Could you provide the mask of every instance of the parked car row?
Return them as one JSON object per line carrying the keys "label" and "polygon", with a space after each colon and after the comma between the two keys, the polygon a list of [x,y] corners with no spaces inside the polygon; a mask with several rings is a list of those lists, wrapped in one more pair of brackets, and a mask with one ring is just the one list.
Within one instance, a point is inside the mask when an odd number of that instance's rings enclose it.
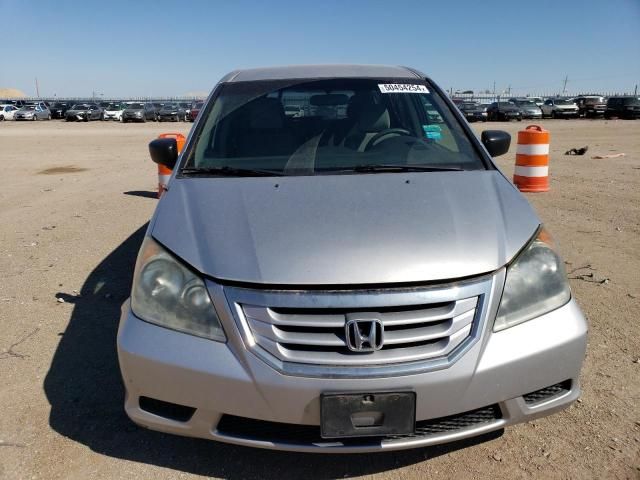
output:
{"label": "parked car row", "polygon": [[22,100],[0,100],[0,121],[7,120],[41,120],[62,119],[69,121],[113,120],[122,122],[169,121],[195,121],[203,102],[199,101],[191,102],[146,102],[124,101],[99,102],[87,101],[26,102]]}
{"label": "parked car row", "polygon": [[488,104],[473,101],[458,99],[452,99],[469,122],[478,121],[501,121],[548,118],[594,118],[598,117],[631,119],[640,118],[640,97],[632,96],[620,96],[607,98],[597,95],[585,95],[569,99],[559,98],[548,98],[544,100],[538,97],[510,98],[506,101],[498,101]]}

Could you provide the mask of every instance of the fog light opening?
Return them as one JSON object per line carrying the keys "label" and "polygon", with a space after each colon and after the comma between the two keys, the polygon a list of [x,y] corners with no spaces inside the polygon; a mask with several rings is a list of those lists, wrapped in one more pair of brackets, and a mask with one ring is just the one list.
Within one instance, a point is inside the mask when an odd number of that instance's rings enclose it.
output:
{"label": "fog light opening", "polygon": [[196,408],[163,401],[149,397],[141,396],[139,399],[139,405],[141,409],[147,412],[173,421],[186,422],[190,420],[195,412]]}

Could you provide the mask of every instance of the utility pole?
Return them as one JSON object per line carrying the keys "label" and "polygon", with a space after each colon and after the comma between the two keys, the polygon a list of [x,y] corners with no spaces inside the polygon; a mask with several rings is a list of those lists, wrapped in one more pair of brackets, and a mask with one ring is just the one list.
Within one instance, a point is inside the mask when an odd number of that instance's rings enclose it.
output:
{"label": "utility pole", "polygon": [[564,80],[563,85],[562,95],[564,96],[566,93],[566,87],[568,80],[568,75],[566,75]]}
{"label": "utility pole", "polygon": [[496,87],[496,83],[494,79],[493,86],[493,95],[495,98]]}
{"label": "utility pole", "polygon": [[35,78],[36,94],[36,95],[38,98],[40,97],[39,90],[38,80],[36,76]]}
{"label": "utility pole", "polygon": [[636,84],[635,87],[634,92],[634,96],[637,96],[638,88],[638,84]]}

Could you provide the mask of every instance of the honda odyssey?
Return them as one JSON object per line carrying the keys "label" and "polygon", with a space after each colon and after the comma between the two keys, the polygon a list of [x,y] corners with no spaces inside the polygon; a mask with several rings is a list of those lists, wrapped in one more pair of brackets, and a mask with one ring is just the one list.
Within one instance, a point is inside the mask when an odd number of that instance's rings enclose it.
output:
{"label": "honda odyssey", "polygon": [[[402,67],[343,65],[282,67],[233,71],[219,82],[204,105],[181,153],[174,138],[158,138],[149,144],[152,160],[174,171],[150,223],[135,266],[131,296],[123,306],[117,342],[120,367],[126,390],[125,411],[135,423],[155,430],[255,447],[313,452],[357,452],[407,449],[463,439],[558,412],[580,397],[579,375],[585,352],[587,324],[570,291],[563,263],[550,236],[527,201],[491,160],[509,150],[509,134],[487,129],[478,141],[461,113],[434,82],[416,70]],[[285,114],[295,108],[301,115]]]}

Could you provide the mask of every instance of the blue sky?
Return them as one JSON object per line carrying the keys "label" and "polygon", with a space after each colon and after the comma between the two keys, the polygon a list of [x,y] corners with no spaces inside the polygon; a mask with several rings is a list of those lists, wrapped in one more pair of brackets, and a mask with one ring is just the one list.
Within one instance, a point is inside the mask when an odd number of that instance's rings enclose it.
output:
{"label": "blue sky", "polygon": [[555,93],[561,90],[564,77],[568,75],[567,91],[573,93],[588,91],[631,91],[640,81],[640,0],[613,0],[461,1],[387,1],[334,0],[262,1],[226,0],[215,1],[81,0],[0,0],[0,14],[3,21],[0,87],[18,88],[28,95],[35,95],[35,76],[39,81],[41,96],[90,96],[94,90],[107,96],[167,96],[210,91],[220,77],[234,68],[305,63],[369,63],[410,65],[425,72],[444,88],[481,90],[512,88],[512,92]]}

